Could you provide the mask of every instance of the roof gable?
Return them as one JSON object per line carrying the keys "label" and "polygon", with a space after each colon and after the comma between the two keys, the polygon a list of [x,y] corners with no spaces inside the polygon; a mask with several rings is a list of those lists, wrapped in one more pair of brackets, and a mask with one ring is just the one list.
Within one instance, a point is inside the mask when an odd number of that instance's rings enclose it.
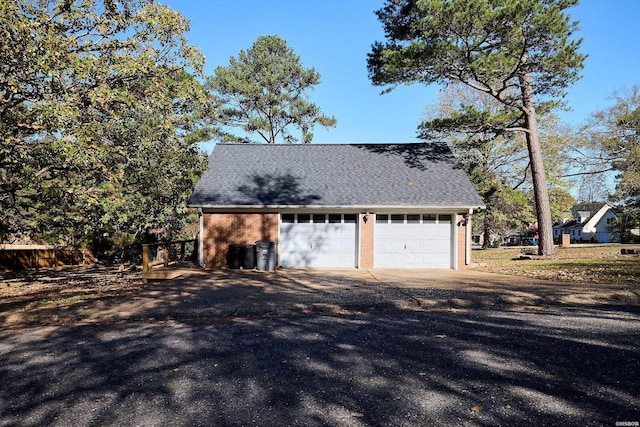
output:
{"label": "roof gable", "polygon": [[610,211],[613,217],[615,217],[615,213],[611,205],[606,203],[604,204],[596,204],[599,206],[594,214],[580,222],[573,220],[563,224],[558,224],[552,228],[560,230],[565,229],[572,229],[581,230],[586,233],[592,233],[597,231],[598,227],[602,221]]}
{"label": "roof gable", "polygon": [[612,211],[612,206],[608,204],[604,204],[599,210],[586,221],[585,225],[585,229],[589,229],[595,231],[598,225],[606,214],[610,211]]}
{"label": "roof gable", "polygon": [[299,207],[306,206],[329,207],[401,206],[478,208],[484,204],[450,150],[444,143],[412,143],[408,144],[314,144],[292,145],[217,144],[209,158],[209,168],[199,180],[189,201],[189,206],[200,207]]}

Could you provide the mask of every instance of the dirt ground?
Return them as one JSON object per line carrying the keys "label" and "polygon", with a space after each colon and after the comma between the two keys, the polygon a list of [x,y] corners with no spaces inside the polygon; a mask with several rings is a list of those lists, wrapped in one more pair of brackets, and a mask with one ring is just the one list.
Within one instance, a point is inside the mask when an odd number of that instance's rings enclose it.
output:
{"label": "dirt ground", "polygon": [[117,298],[134,296],[145,288],[139,271],[129,269],[125,270],[118,267],[105,267],[90,266],[86,267],[68,267],[51,269],[29,270],[14,272],[0,272],[0,319],[7,319],[13,313],[22,313],[21,318],[31,317],[34,323],[46,323],[47,319],[39,319],[37,313],[44,309],[49,309],[53,308],[62,309],[75,306],[91,304],[96,301]]}
{"label": "dirt ground", "polygon": [[553,281],[485,272],[470,269],[461,271],[441,270],[288,269],[269,272],[234,270],[205,271],[194,268],[192,273],[177,279],[143,284],[140,271],[101,267],[88,267],[3,274],[0,279],[0,326],[106,323],[164,319],[226,319],[231,317],[276,316],[320,314],[359,315],[373,311],[380,312],[499,309],[515,311],[536,310],[552,307],[640,306],[640,288],[626,284],[608,284]]}
{"label": "dirt ground", "polygon": [[0,272],[0,298],[4,303],[9,302],[16,303],[21,301],[38,299],[45,300],[58,299],[66,296],[90,293],[100,296],[106,296],[129,295],[140,289],[143,285],[140,272],[136,269],[123,269],[119,267],[104,267],[89,266],[85,267],[68,267],[51,269],[27,270],[12,272]]}

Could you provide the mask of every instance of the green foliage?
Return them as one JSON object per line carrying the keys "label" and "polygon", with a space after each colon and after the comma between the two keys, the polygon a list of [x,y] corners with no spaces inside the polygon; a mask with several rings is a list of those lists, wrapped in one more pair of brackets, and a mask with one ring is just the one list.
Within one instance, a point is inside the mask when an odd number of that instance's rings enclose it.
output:
{"label": "green foliage", "polygon": [[565,89],[577,80],[585,57],[577,52],[582,40],[572,40],[571,35],[578,28],[563,11],[576,4],[576,0],[387,0],[386,5],[376,13],[385,28],[386,43],[375,42],[368,57],[369,76],[375,85],[387,86],[386,92],[401,84],[421,83],[432,84],[461,83],[490,96],[501,104],[502,108],[490,112],[464,106],[452,117],[424,125],[422,130],[453,128],[498,134],[511,131],[524,131],[529,154],[531,173],[540,233],[540,254],[553,254],[551,210],[541,147],[537,126],[537,111],[545,113],[561,104],[557,99],[565,94]]}
{"label": "green foliage", "polygon": [[592,132],[593,142],[606,160],[617,173],[616,178],[616,189],[614,197],[621,204],[617,211],[617,220],[611,231],[619,236],[621,242],[634,242],[639,240],[638,233],[640,229],[640,92],[639,85],[632,88],[614,93],[615,104],[609,108],[594,114],[594,120]]}
{"label": "green foliage", "polygon": [[384,26],[388,43],[375,43],[368,59],[370,77],[376,85],[394,85],[413,82],[432,83],[445,83],[459,81],[489,94],[508,106],[522,107],[521,93],[522,77],[529,73],[533,92],[540,96],[546,95],[556,97],[564,95],[565,89],[578,79],[584,56],[577,52],[582,40],[570,40],[578,24],[570,22],[564,10],[576,4],[578,0],[388,0],[385,7],[376,12]]}
{"label": "green foliage", "polygon": [[[444,140],[449,144],[477,190],[485,202],[486,209],[474,214],[475,232],[483,234],[486,248],[494,245],[523,225],[534,222],[536,215],[529,178],[530,170],[526,142],[520,133],[503,129],[486,130],[483,118],[499,115],[504,110],[504,106],[488,95],[459,84],[451,84],[441,91],[438,103],[428,107],[425,121],[420,126],[420,136],[427,140]],[[567,158],[566,148],[573,145],[566,142],[571,139],[570,131],[561,126],[558,118],[549,113],[541,116],[541,139],[549,176],[551,209],[553,218],[558,218],[572,206],[573,200],[568,191],[569,185],[562,178],[563,166]],[[469,111],[479,118],[471,121]]]}
{"label": "green foliage", "polygon": [[[220,109],[217,117],[223,127],[238,128],[245,134],[257,136],[259,141],[271,144],[281,141],[288,143],[300,142],[311,143],[313,136],[312,130],[317,123],[325,128],[336,126],[335,118],[322,115],[319,108],[308,100],[306,92],[320,83],[320,76],[314,68],[306,69],[302,66],[300,59],[287,45],[286,41],[276,36],[260,36],[248,51],[241,50],[237,58],[231,56],[228,67],[216,67],[215,76],[208,79],[208,86],[218,98]],[[220,137],[227,142],[257,142],[248,137],[223,132]],[[289,130],[290,125],[301,130],[301,138],[294,137]]]}
{"label": "green foliage", "polygon": [[[545,168],[549,190],[551,216],[554,222],[560,221],[576,202],[570,191],[573,184],[567,180],[566,175],[572,164],[575,149],[582,146],[583,142],[570,128],[560,121],[559,117],[552,113],[540,115],[539,122],[539,128],[542,151],[545,163]],[[533,193],[528,196],[533,200]]]}
{"label": "green foliage", "polygon": [[640,213],[637,209],[626,207],[622,208],[617,210],[615,221],[608,227],[608,231],[614,236],[614,240],[624,243],[636,243],[640,242],[640,236],[638,233],[640,230]]}
{"label": "green foliage", "polygon": [[640,208],[640,86],[635,86],[630,89],[614,94],[615,104],[609,108],[595,114],[592,133],[595,145],[604,155],[607,161],[618,173],[617,177],[616,198],[629,206]]}
{"label": "green foliage", "polygon": [[21,0],[12,2],[0,2],[0,134],[0,232],[3,238],[18,232],[28,232],[57,243],[88,244],[102,239],[112,244],[142,238],[153,228],[175,229],[184,226],[186,198],[206,162],[196,143],[208,134],[205,120],[210,100],[201,82],[203,58],[198,51],[187,44],[184,34],[189,28],[184,16],[150,0],[56,1]]}

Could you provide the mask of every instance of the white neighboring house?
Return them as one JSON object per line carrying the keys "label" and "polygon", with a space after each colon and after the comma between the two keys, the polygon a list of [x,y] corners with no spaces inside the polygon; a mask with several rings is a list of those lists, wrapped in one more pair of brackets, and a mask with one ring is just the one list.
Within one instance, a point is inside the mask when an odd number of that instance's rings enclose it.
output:
{"label": "white neighboring house", "polygon": [[605,203],[598,208],[594,214],[591,214],[591,208],[584,205],[580,205],[576,206],[572,209],[575,219],[561,224],[557,224],[553,227],[554,239],[558,239],[563,234],[569,234],[572,242],[583,242],[608,243],[617,241],[617,237],[610,232],[610,226],[616,221],[616,215],[611,205]]}

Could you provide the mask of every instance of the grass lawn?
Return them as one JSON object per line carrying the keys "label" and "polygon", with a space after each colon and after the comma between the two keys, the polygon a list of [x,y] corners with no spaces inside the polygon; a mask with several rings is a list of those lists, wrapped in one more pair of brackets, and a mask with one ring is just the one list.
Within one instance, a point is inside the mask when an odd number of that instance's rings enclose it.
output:
{"label": "grass lawn", "polygon": [[472,254],[472,262],[480,264],[479,270],[498,273],[527,276],[543,279],[591,283],[627,284],[640,285],[640,257],[636,255],[621,255],[621,249],[640,249],[640,245],[573,245],[567,248],[556,247],[556,253],[549,257],[533,257],[525,260],[519,259],[521,252],[521,248],[506,247],[505,248],[474,250]]}

